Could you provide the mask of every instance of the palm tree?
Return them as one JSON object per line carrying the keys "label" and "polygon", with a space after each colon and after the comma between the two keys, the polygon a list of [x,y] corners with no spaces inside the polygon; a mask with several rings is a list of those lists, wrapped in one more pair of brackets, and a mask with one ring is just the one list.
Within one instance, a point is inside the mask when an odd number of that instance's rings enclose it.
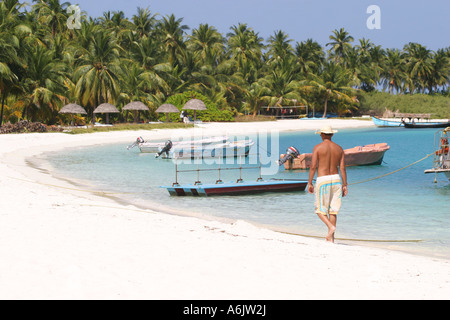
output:
{"label": "palm tree", "polygon": [[150,8],[143,9],[139,7],[138,6],[137,13],[138,14],[133,15],[132,20],[135,26],[135,28],[138,33],[140,38],[145,37],[143,36],[151,37],[155,27],[156,23],[156,18],[157,14],[153,15],[152,15],[150,10],[148,9]]}
{"label": "palm tree", "polygon": [[129,52],[131,61],[137,64],[141,69],[149,74],[148,78],[151,83],[148,84],[148,88],[153,94],[162,93],[167,96],[171,90],[167,82],[172,71],[172,66],[165,60],[160,48],[160,43],[155,38],[145,36],[132,42]]}
{"label": "palm tree", "polygon": [[188,48],[194,52],[194,53],[198,53],[198,56],[205,65],[213,66],[217,66],[223,55],[225,50],[225,40],[222,36],[217,30],[217,29],[207,24],[200,24],[199,28],[193,30],[192,34],[189,39]]}
{"label": "palm tree", "polygon": [[305,42],[297,43],[295,50],[296,62],[300,69],[301,73],[308,77],[309,73],[317,73],[320,69],[325,57],[324,52],[320,44],[315,41],[311,39],[307,39]]}
{"label": "palm tree", "polygon": [[410,93],[414,93],[415,89],[421,90],[424,92],[430,77],[432,68],[432,52],[425,47],[419,44],[415,43],[410,43],[407,45],[405,45],[404,49],[406,56],[408,77],[408,86]]}
{"label": "palm tree", "polygon": [[253,118],[255,118],[257,114],[263,105],[265,99],[270,93],[269,89],[260,83],[258,82],[254,82],[245,90],[244,97],[244,106],[253,114]]}
{"label": "palm tree", "polygon": [[313,80],[309,81],[309,85],[305,87],[320,95],[324,102],[324,111],[323,116],[325,119],[328,109],[328,103],[330,100],[343,101],[350,105],[354,102],[353,96],[355,96],[356,90],[351,87],[352,85],[348,72],[341,66],[333,62],[324,63],[323,69],[319,75],[314,75]]}
{"label": "palm tree", "polygon": [[17,75],[10,69],[10,65],[16,57],[16,52],[13,46],[3,39],[2,38],[2,34],[0,34],[0,85],[1,103],[0,122],[0,126],[2,125],[3,121],[4,107],[6,99],[11,89],[18,80]]}
{"label": "palm tree", "polygon": [[39,118],[41,121],[52,122],[62,104],[65,99],[66,89],[64,85],[65,75],[65,65],[59,61],[55,60],[52,51],[48,50],[42,45],[30,47],[25,52],[25,58],[27,66],[25,74],[22,80],[24,108],[22,117],[34,121]]}
{"label": "palm tree", "polygon": [[406,64],[405,66],[404,54],[397,49],[386,49],[386,56],[383,63],[382,71],[383,87],[384,89],[388,88],[389,93],[393,94],[394,90],[398,93],[401,89],[405,80],[406,75],[405,70]]}
{"label": "palm tree", "polygon": [[342,27],[339,31],[337,29],[333,31],[333,34],[328,38],[332,41],[328,43],[327,42],[326,46],[331,46],[330,53],[331,57],[335,57],[335,62],[338,64],[342,63],[345,58],[348,49],[352,47],[350,43],[354,41],[353,37],[348,34]]}
{"label": "palm tree", "polygon": [[186,25],[182,25],[183,18],[178,19],[177,20],[173,14],[164,18],[158,23],[157,28],[157,32],[159,35],[162,43],[168,55],[168,60],[171,65],[175,67],[178,63],[177,55],[182,54],[186,47],[184,40],[184,30],[190,29]]}
{"label": "palm tree", "polygon": [[429,94],[433,92],[433,89],[438,92],[438,87],[446,88],[444,87],[448,85],[450,78],[450,59],[444,49],[439,49],[433,56],[431,63],[431,68],[427,86]]}
{"label": "palm tree", "polygon": [[[119,67],[119,47],[116,43],[114,37],[110,34],[103,30],[97,29],[93,35],[88,47],[81,49],[82,53],[79,59],[79,63],[75,71],[74,78],[76,84],[75,93],[79,102],[86,106],[90,106],[93,113],[95,107],[105,102],[114,103],[120,92],[118,77]],[[94,122],[95,118],[94,115],[92,121]]]}
{"label": "palm tree", "polygon": [[289,105],[294,101],[303,101],[298,89],[300,85],[298,81],[296,81],[296,74],[294,66],[295,60],[292,58],[288,60],[284,60],[282,64],[278,68],[274,68],[265,78],[261,79],[261,83],[269,90],[265,98],[269,102],[269,106],[273,106],[277,107],[277,115],[282,107]]}
{"label": "palm tree", "polygon": [[292,46],[290,45],[291,39],[288,39],[288,35],[282,31],[276,31],[268,40],[268,48],[269,62],[274,63],[280,62],[281,60],[288,59],[292,56],[294,52]]}
{"label": "palm tree", "polygon": [[237,71],[241,73],[243,78],[250,83],[256,81],[257,77],[256,74],[258,69],[260,69],[262,62],[262,50],[264,49],[263,40],[261,37],[245,24],[240,24],[237,26],[233,26],[230,28],[233,32],[228,33],[228,45],[231,59],[236,63]]}
{"label": "palm tree", "polygon": [[37,14],[37,19],[40,24],[50,27],[52,37],[55,37],[56,33],[62,32],[67,29],[67,18],[68,20],[66,9],[70,4],[69,2],[65,2],[61,4],[59,0],[32,0],[37,3],[34,5],[34,9]]}

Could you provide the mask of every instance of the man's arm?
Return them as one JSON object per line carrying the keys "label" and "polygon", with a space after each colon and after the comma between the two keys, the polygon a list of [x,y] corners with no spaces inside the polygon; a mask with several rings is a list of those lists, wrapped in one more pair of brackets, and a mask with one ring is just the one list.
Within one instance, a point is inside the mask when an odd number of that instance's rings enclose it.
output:
{"label": "man's arm", "polygon": [[340,170],[343,186],[343,197],[344,197],[348,194],[347,181],[347,177],[345,163],[345,154],[343,153],[341,158],[340,165]]}
{"label": "man's arm", "polygon": [[311,163],[309,172],[308,191],[310,193],[314,193],[314,187],[312,183],[312,181],[314,178],[317,169],[317,165],[318,155],[317,148],[316,146],[313,150],[312,160]]}

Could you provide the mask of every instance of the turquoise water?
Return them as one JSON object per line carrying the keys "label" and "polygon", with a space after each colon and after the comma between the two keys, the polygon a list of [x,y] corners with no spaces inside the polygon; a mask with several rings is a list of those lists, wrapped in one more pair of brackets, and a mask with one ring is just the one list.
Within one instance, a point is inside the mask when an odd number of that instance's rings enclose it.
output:
{"label": "turquoise water", "polygon": [[[395,171],[432,153],[435,129],[410,130],[402,128],[343,129],[332,139],[345,149],[359,145],[386,142],[392,147],[386,154],[382,166],[348,167],[349,195],[344,199],[338,222],[337,239],[379,240],[375,242],[357,241],[356,244],[378,246],[438,257],[450,258],[450,185],[444,175],[438,175],[438,182],[434,184],[434,175],[425,175],[424,170],[432,167],[432,158],[427,159],[404,170],[370,182],[352,185],[354,183]],[[65,176],[88,181],[94,185],[98,190],[123,193],[119,195],[122,199],[141,206],[171,212],[176,211],[205,216],[245,220],[279,230],[305,235],[322,236],[326,235],[326,228],[314,213],[313,196],[306,192],[201,198],[183,197],[170,197],[167,191],[159,186],[172,184],[175,180],[174,164],[171,160],[155,159],[153,154],[141,154],[138,148],[127,151],[126,145],[117,144],[72,149],[46,155],[48,159],[57,172]],[[311,152],[314,145],[320,142],[320,136],[304,132],[288,132],[273,136],[276,141],[259,141],[253,149],[270,156],[272,151],[278,155],[278,149],[283,152],[290,146],[295,146],[302,152]],[[286,171],[281,167],[272,172],[274,167],[264,161],[265,173],[272,173],[264,178],[297,178],[308,179],[308,172],[300,170]],[[192,183],[198,179],[196,172],[178,174],[178,183]],[[203,183],[215,182],[218,178],[217,172],[202,172],[199,177]],[[259,175],[259,168],[242,171],[243,180],[255,180]],[[217,167],[217,163],[205,165],[189,164],[184,163],[179,166],[180,170]],[[222,171],[221,180],[230,181],[239,179],[239,171]],[[243,167],[254,167],[253,160],[248,159]],[[420,240],[420,242],[391,242],[389,241]],[[237,168],[239,163],[226,165]],[[344,243],[354,241],[340,240]]]}

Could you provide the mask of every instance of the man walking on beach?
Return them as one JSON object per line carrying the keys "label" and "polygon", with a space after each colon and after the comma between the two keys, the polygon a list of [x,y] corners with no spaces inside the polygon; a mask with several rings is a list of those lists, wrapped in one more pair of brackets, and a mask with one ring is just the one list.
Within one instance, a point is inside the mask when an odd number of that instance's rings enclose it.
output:
{"label": "man walking on beach", "polygon": [[[344,151],[339,145],[331,141],[333,134],[337,132],[329,126],[326,126],[316,133],[321,135],[323,142],[315,146],[313,150],[312,162],[310,167],[309,178],[308,192],[315,195],[315,212],[328,228],[328,234],[326,238],[327,241],[334,243],[334,236],[336,228],[337,215],[341,206],[341,199],[346,196],[348,192],[347,187],[347,178],[345,166]],[[317,176],[315,188],[311,182],[315,175],[317,170]]]}

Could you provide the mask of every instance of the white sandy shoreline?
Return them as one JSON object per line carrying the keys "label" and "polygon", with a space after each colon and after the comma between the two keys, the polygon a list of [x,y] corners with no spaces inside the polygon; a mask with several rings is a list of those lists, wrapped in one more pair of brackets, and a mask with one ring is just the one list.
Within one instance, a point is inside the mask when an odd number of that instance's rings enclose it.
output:
{"label": "white sandy shoreline", "polygon": [[[195,218],[170,215],[120,204],[108,198],[74,190],[73,185],[29,166],[26,158],[68,147],[86,146],[111,142],[131,143],[140,135],[147,139],[165,139],[174,135],[174,130],[99,133],[82,135],[70,135],[57,133],[41,134],[0,135],[0,299],[284,299],[450,299],[450,261],[418,256],[380,249],[339,244],[330,245],[321,240],[288,235],[256,227],[241,221],[232,224]],[[373,122],[352,120],[284,120],[266,123],[205,124],[203,129],[189,129],[190,133],[215,134],[249,132],[264,128],[272,130],[316,130],[325,123],[331,123],[334,128],[371,127]]]}

